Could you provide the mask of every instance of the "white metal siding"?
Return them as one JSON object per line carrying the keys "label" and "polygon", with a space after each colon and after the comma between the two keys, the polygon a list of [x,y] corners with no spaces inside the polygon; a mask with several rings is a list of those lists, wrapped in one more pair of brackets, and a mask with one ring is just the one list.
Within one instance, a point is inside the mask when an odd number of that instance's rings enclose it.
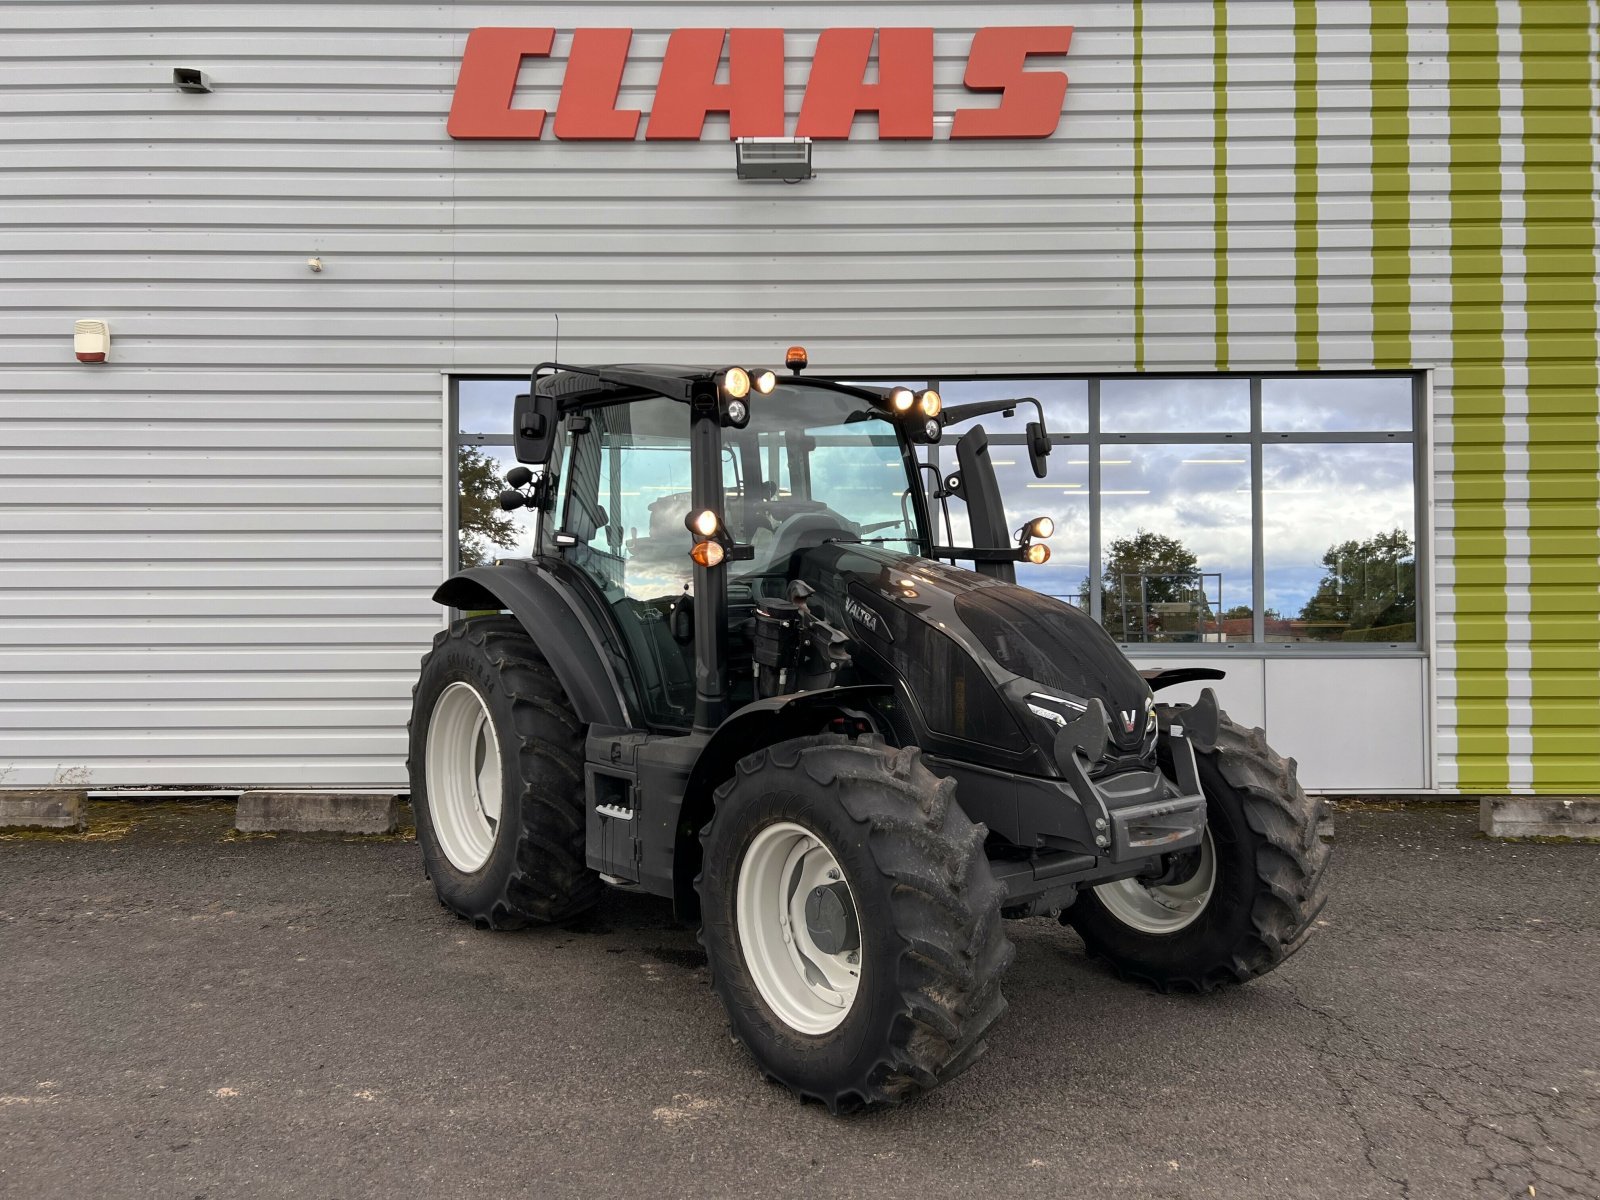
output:
{"label": "white metal siding", "polygon": [[[442,566],[440,371],[518,369],[547,354],[557,309],[565,358],[763,361],[795,340],[831,369],[907,372],[1279,369],[1306,355],[1294,308],[1306,270],[1296,198],[1315,188],[1316,363],[1326,370],[1375,365],[1375,6],[1365,0],[1176,0],[1116,2],[967,4],[786,2],[755,4],[95,3],[11,0],[0,16],[0,783],[399,784],[407,687],[438,614],[426,597]],[[854,142],[816,146],[817,179],[799,187],[736,184],[725,121],[711,118],[702,143],[450,142],[443,122],[468,29],[522,23],[556,26],[555,57],[526,63],[519,103],[553,108],[572,28],[628,25],[636,31],[620,104],[647,110],[668,30],[684,26],[781,25],[792,122],[818,30],[830,26],[932,25],[938,33],[936,140],[879,144],[863,117]],[[1457,556],[1481,554],[1482,538],[1458,530],[1455,359],[1471,344],[1452,325],[1449,20],[1479,21],[1478,8],[1411,0],[1405,46],[1410,313],[1406,365],[1434,367],[1440,785],[1454,787],[1463,756],[1458,646],[1488,636],[1456,611]],[[949,143],[949,113],[973,101],[959,84],[975,25],[1074,24],[1066,113],[1052,141]],[[1532,6],[1502,2],[1480,10],[1500,22],[1506,229],[1508,526],[1528,511],[1522,292],[1518,23]],[[1531,774],[1530,631],[1512,593],[1526,589],[1528,538],[1507,530],[1509,782]],[[1227,19],[1226,254],[1216,251],[1217,13]],[[100,369],[71,362],[72,320],[108,317],[115,361]],[[1316,176],[1296,178],[1297,113],[1315,108]],[[1302,87],[1294,22],[1315,16],[1315,89]],[[168,82],[173,65],[205,69],[215,93],[180,96]],[[1142,56],[1143,175],[1134,174],[1136,47]]]}
{"label": "white metal siding", "polygon": [[[779,24],[788,29],[789,112],[796,113],[817,31],[831,25],[929,24],[938,29],[938,112],[952,113],[975,24],[1059,24],[1058,5],[598,5],[9,3],[0,14],[0,711],[0,784],[400,785],[409,684],[440,614],[427,595],[442,573],[441,371],[518,369],[550,351],[551,310],[561,312],[564,357],[764,360],[795,340],[832,368],[1041,368],[1119,365],[1128,348],[1128,16],[1102,4],[1113,25],[1072,48],[1066,142],[955,144],[869,142],[818,147],[819,179],[800,188],[737,185],[724,121],[711,118],[702,144],[535,144],[451,143],[443,125],[466,32],[479,25],[548,23],[560,29],[554,60],[527,63],[520,103],[553,106],[571,30],[581,25],[636,28],[622,102],[647,109],[669,30],[692,25]],[[71,322],[82,315],[108,318],[115,342],[110,366],[72,362]],[[215,92],[182,96],[169,83],[174,65],[204,69]]]}

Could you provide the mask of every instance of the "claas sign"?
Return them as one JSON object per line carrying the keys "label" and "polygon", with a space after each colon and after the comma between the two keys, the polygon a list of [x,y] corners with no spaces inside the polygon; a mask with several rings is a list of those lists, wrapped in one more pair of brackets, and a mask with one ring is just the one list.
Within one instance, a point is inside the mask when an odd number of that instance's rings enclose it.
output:
{"label": "claas sign", "polygon": [[[847,139],[858,113],[876,113],[879,138],[916,140],[934,137],[934,31],[929,28],[837,28],[824,30],[818,39],[793,137]],[[646,140],[698,140],[709,114],[727,114],[731,137],[780,137],[788,134],[784,87],[785,35],[781,29],[679,29],[670,35],[646,128]],[[1073,35],[1071,26],[983,27],[973,36],[963,81],[971,92],[994,94],[990,103],[955,110],[950,138],[1048,138],[1057,128],[1069,80],[1064,72],[1030,66],[1029,58],[1065,56]],[[513,97],[525,58],[550,58],[557,34],[553,28],[484,27],[469,34],[448,121],[448,134],[457,139],[540,139],[548,115],[545,110],[513,107]],[[625,28],[576,29],[570,42],[553,129],[562,140],[633,140],[644,111],[616,107],[633,31]],[[878,80],[866,81],[875,47]],[[725,58],[727,82],[717,81]]]}

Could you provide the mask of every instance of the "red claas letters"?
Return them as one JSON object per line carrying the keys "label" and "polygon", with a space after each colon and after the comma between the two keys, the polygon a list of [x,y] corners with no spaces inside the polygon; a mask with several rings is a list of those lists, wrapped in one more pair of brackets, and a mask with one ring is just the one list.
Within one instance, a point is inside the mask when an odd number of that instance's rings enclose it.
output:
{"label": "red claas letters", "polygon": [[[875,113],[880,139],[928,139],[934,137],[934,32],[929,28],[825,29],[819,37],[793,135],[821,140],[848,138],[858,113]],[[646,140],[698,140],[709,114],[727,114],[731,137],[783,136],[788,132],[784,98],[784,32],[778,29],[678,29],[670,35],[646,128]],[[1057,128],[1069,80],[1063,71],[1029,69],[1029,56],[1064,56],[1074,31],[1071,26],[983,27],[973,37],[963,81],[969,91],[997,93],[997,104],[955,110],[950,138],[1048,138]],[[484,27],[469,33],[447,126],[450,137],[460,139],[540,139],[546,111],[511,106],[524,58],[550,58],[556,39],[555,29]],[[633,30],[611,28],[574,31],[553,124],[555,137],[565,140],[634,140],[643,112],[616,107]],[[877,57],[877,82],[866,81],[874,49]],[[727,83],[717,81],[725,58]]]}

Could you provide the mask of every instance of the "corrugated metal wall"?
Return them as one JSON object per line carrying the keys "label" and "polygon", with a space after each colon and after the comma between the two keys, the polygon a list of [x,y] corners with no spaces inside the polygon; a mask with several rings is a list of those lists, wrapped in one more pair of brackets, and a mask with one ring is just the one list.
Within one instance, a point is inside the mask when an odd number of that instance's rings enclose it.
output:
{"label": "corrugated metal wall", "polygon": [[[406,698],[416,659],[438,619],[425,594],[442,567],[440,371],[517,369],[549,350],[550,310],[560,310],[565,357],[761,358],[796,339],[838,369],[1107,371],[1434,366],[1441,778],[1444,787],[1573,789],[1600,777],[1600,568],[1596,564],[1594,0],[1224,0],[1055,4],[829,4],[13,3],[0,26],[0,769],[5,783],[397,784]],[[938,32],[938,131],[933,143],[856,142],[818,146],[819,179],[798,188],[737,185],[722,122],[699,144],[450,143],[442,123],[466,30],[483,24],[635,27],[622,104],[647,109],[668,29],[745,23],[788,28],[789,112],[796,112],[817,30],[832,25],[932,25]],[[1075,24],[1066,117],[1051,142],[949,144],[945,138],[974,24]],[[71,363],[70,324],[80,316],[107,316],[117,339],[110,367]],[[552,107],[562,64],[531,61],[520,103]],[[206,69],[216,92],[188,97],[170,89],[172,66]]]}

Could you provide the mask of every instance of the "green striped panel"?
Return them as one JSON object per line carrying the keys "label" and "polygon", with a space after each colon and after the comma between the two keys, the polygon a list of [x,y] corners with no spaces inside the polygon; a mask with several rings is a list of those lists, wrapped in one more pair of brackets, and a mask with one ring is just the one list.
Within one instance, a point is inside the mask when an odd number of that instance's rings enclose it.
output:
{"label": "green striped panel", "polygon": [[1144,153],[1144,78],[1143,59],[1144,49],[1143,0],[1133,0],[1133,177],[1134,331],[1134,366],[1136,371],[1144,371],[1146,362],[1145,330],[1146,322],[1145,306]]}
{"label": "green striped panel", "polygon": [[1316,0],[1295,0],[1294,17],[1295,101],[1295,162],[1296,362],[1300,370],[1317,370],[1319,363],[1318,340],[1318,265],[1317,30]]}
{"label": "green striped panel", "polygon": [[1464,792],[1505,790],[1508,783],[1507,651],[1504,412],[1503,209],[1500,192],[1501,144],[1499,49],[1496,6],[1477,0],[1449,0],[1447,11],[1451,253],[1453,507],[1458,526],[1455,539],[1456,656],[1458,785]]}
{"label": "green striped panel", "polygon": [[1410,148],[1407,0],[1371,0],[1372,184],[1373,241],[1372,264],[1374,365],[1381,369],[1409,369],[1413,364],[1411,341]]}
{"label": "green striped panel", "polygon": [[1526,204],[1529,540],[1531,591],[1534,786],[1539,792],[1592,791],[1600,784],[1600,487],[1600,352],[1596,316],[1592,12],[1588,0],[1521,0]]}

